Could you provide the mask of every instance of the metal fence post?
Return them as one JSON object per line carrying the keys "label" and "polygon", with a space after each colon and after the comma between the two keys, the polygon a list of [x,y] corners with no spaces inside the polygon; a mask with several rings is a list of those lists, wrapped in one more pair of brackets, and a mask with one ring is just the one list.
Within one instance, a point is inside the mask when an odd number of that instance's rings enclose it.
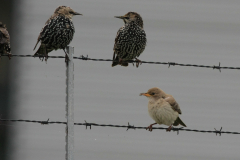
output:
{"label": "metal fence post", "polygon": [[67,85],[66,92],[66,116],[67,120],[66,131],[66,160],[74,160],[74,66],[73,59],[74,47],[68,46],[67,47],[67,51],[69,58],[68,64],[66,64],[67,69],[66,70],[66,77],[67,75],[66,84]]}

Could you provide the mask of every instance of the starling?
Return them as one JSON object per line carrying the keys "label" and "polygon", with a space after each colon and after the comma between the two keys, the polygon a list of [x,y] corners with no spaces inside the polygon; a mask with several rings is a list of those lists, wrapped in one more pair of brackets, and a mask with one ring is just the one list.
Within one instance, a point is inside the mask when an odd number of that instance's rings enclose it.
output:
{"label": "starling", "polygon": [[11,59],[11,55],[10,40],[10,36],[7,30],[6,25],[1,22],[0,23],[0,56],[1,58],[1,54],[8,54],[9,59]]}
{"label": "starling", "polygon": [[128,62],[125,61],[136,59],[137,63],[136,64],[137,68],[141,60],[137,59],[144,50],[147,42],[145,31],[143,29],[143,22],[142,18],[138,13],[134,12],[128,12],[126,15],[122,16],[115,16],[115,18],[119,18],[123,20],[125,24],[118,30],[115,40],[113,57],[113,61],[112,66],[113,67],[117,65],[126,66],[124,67],[128,66]]}
{"label": "starling", "polygon": [[142,95],[146,96],[149,100],[148,105],[148,110],[149,114],[156,123],[154,123],[147,127],[146,130],[152,131],[152,126],[156,124],[163,124],[168,126],[170,127],[166,130],[169,131],[171,131],[172,125],[176,126],[180,124],[185,127],[187,127],[186,126],[182,120],[180,119],[179,114],[181,114],[182,113],[178,104],[175,100],[172,95],[167,94],[162,90],[156,87],[154,88],[149,89],[147,93],[143,93],[139,94]]}
{"label": "starling", "polygon": [[41,41],[41,45],[40,46],[34,55],[38,56],[42,56],[46,58],[44,59],[47,60],[48,53],[52,51],[52,50],[63,49],[66,55],[66,57],[68,57],[66,52],[65,49],[70,42],[72,41],[75,30],[73,25],[72,18],[75,15],[83,15],[81,14],[76,12],[69,7],[65,6],[59,6],[55,11],[53,15],[49,18],[42,29],[40,33],[36,44],[34,48],[34,51],[39,41]]}

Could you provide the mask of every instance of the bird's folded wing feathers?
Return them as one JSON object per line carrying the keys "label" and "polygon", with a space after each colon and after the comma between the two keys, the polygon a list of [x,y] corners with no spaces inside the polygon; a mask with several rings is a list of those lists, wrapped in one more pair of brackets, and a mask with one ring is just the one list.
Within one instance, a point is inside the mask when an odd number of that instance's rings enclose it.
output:
{"label": "bird's folded wing feathers", "polygon": [[3,37],[1,39],[1,43],[8,43],[10,38],[9,34],[6,29],[0,29],[1,34],[2,33],[1,37]]}
{"label": "bird's folded wing feathers", "polygon": [[120,38],[121,38],[120,34],[124,31],[120,30],[122,29],[120,28],[117,33],[115,40],[115,42],[113,50],[115,50],[113,51],[117,50],[121,49],[119,48],[119,44],[118,43]]}
{"label": "bird's folded wing feathers", "polygon": [[176,111],[180,114],[182,113],[178,104],[174,98],[172,97],[174,96],[168,95],[164,98],[170,105],[171,105],[172,109]]}
{"label": "bird's folded wing feathers", "polygon": [[40,40],[41,39],[38,39],[36,44],[33,50],[35,50],[36,47]]}

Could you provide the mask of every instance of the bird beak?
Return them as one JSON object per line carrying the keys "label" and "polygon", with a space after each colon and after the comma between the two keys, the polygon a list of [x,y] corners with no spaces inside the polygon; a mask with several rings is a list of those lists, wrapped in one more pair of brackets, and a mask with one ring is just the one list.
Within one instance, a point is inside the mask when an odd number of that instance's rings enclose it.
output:
{"label": "bird beak", "polygon": [[140,93],[140,96],[145,95],[143,96],[150,97],[151,95],[147,93]]}
{"label": "bird beak", "polygon": [[116,18],[124,19],[126,17],[122,16],[113,16]]}
{"label": "bird beak", "polygon": [[77,13],[79,12],[74,12],[73,16],[74,15],[83,15],[79,13]]}

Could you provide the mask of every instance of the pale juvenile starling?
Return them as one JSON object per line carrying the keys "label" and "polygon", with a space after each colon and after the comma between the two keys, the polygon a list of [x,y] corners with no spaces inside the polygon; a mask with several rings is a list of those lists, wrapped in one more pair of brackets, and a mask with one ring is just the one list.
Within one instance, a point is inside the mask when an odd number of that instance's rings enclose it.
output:
{"label": "pale juvenile starling", "polygon": [[148,105],[148,110],[149,114],[156,123],[154,123],[147,127],[146,130],[152,131],[152,126],[156,124],[163,124],[168,126],[170,127],[166,130],[168,131],[171,131],[172,125],[175,126],[179,125],[179,124],[185,127],[187,127],[186,126],[182,120],[180,119],[179,114],[181,114],[182,113],[178,104],[175,100],[172,95],[167,94],[162,90],[156,87],[154,88],[149,89],[147,93],[143,93],[139,94],[142,95],[146,96],[149,100]]}
{"label": "pale juvenile starling", "polygon": [[1,22],[0,23],[0,58],[2,54],[8,54],[9,59],[11,59],[11,55],[10,40],[10,36],[7,30],[6,25]]}
{"label": "pale juvenile starling", "polygon": [[136,66],[138,67],[140,61],[141,60],[137,59],[144,50],[147,42],[145,31],[143,29],[143,22],[142,18],[138,13],[134,12],[128,12],[126,15],[122,16],[115,16],[115,18],[119,18],[123,20],[125,24],[118,30],[115,40],[114,48],[113,59],[112,67],[119,65],[124,66],[128,66],[128,62],[125,61],[136,59],[137,63]]}
{"label": "pale juvenile starling", "polygon": [[67,58],[67,54],[65,50],[65,49],[69,44],[72,40],[75,32],[74,26],[72,21],[72,17],[75,15],[83,15],[81,14],[76,12],[72,9],[70,7],[64,6],[59,6],[55,11],[53,15],[49,18],[42,29],[40,33],[36,44],[34,48],[34,51],[40,40],[41,44],[39,48],[34,55],[38,55],[45,57],[45,60],[47,60],[48,53],[52,51],[52,50],[63,49]]}

